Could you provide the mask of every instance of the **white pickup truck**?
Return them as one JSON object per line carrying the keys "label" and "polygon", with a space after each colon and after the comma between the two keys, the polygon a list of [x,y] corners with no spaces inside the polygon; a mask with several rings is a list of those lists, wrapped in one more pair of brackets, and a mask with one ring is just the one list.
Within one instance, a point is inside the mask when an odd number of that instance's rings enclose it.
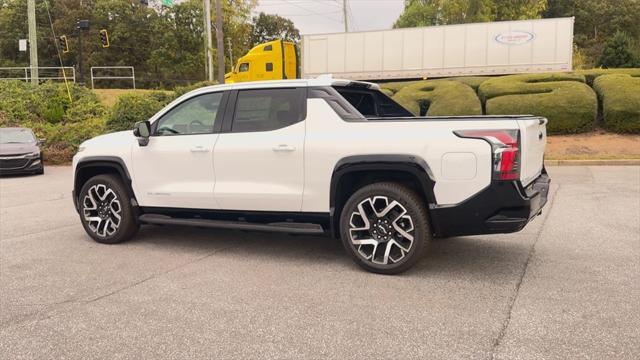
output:
{"label": "white pickup truck", "polygon": [[162,224],[310,234],[326,234],[341,238],[348,253],[363,269],[388,274],[403,272],[419,260],[432,237],[516,232],[522,229],[545,206],[550,180],[543,166],[547,119],[529,115],[515,116],[415,117],[381,92],[376,84],[323,77],[316,79],[231,84],[200,88],[176,99],[150,119],[136,124],[133,130],[102,135],[84,142],[74,157],[73,199],[84,229],[95,241],[112,244],[130,239],[142,224]]}

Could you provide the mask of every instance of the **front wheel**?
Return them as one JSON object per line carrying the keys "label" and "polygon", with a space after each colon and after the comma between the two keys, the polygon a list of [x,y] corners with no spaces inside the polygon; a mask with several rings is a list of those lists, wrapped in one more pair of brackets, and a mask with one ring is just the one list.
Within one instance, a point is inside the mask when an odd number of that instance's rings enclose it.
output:
{"label": "front wheel", "polygon": [[369,271],[384,274],[397,274],[405,271],[415,264],[421,257],[431,239],[431,235],[424,201],[411,189],[401,184],[388,182],[369,184],[360,189],[349,198],[341,212],[341,238],[346,249],[358,265]]}
{"label": "front wheel", "polygon": [[96,241],[100,243],[111,244],[122,242],[127,240],[134,236],[139,227],[134,217],[130,200],[126,190],[120,179],[113,175],[108,174],[96,176],[88,180],[82,188],[79,196],[80,216],[85,231]]}

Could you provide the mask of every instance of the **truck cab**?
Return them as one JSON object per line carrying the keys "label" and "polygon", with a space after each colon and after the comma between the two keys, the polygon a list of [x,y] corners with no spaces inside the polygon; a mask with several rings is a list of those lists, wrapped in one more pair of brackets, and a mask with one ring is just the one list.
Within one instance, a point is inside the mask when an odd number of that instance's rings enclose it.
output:
{"label": "truck cab", "polygon": [[296,45],[292,42],[281,40],[276,40],[260,44],[254,47],[244,56],[238,59],[237,63],[229,73],[225,74],[225,83],[233,83],[253,81],[293,79],[299,78],[299,71]]}

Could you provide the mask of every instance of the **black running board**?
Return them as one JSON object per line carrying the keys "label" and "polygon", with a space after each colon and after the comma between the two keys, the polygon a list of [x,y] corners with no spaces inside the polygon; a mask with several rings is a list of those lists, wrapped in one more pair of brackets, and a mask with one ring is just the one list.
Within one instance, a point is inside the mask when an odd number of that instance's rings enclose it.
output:
{"label": "black running board", "polygon": [[149,224],[172,225],[178,225],[202,227],[254,231],[279,232],[298,234],[321,235],[326,233],[321,225],[317,224],[288,222],[268,223],[254,223],[239,221],[229,221],[191,218],[174,218],[166,215],[156,214],[144,214],[139,217],[140,222]]}

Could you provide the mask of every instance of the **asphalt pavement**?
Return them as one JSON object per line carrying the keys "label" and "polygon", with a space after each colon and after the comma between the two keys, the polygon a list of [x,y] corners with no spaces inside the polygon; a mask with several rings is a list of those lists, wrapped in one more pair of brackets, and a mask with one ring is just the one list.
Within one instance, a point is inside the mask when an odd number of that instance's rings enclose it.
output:
{"label": "asphalt pavement", "polygon": [[70,199],[71,175],[70,167],[47,167],[46,175],[0,178],[0,356],[4,359],[125,359],[129,358],[304,359],[640,359],[640,166],[549,167],[552,183],[550,199],[542,215],[517,234],[451,238],[433,241],[429,252],[415,268],[401,276],[383,276],[365,272],[356,266],[344,252],[339,241],[329,238],[176,227],[144,226],[133,241],[115,246],[95,243],[84,233]]}

